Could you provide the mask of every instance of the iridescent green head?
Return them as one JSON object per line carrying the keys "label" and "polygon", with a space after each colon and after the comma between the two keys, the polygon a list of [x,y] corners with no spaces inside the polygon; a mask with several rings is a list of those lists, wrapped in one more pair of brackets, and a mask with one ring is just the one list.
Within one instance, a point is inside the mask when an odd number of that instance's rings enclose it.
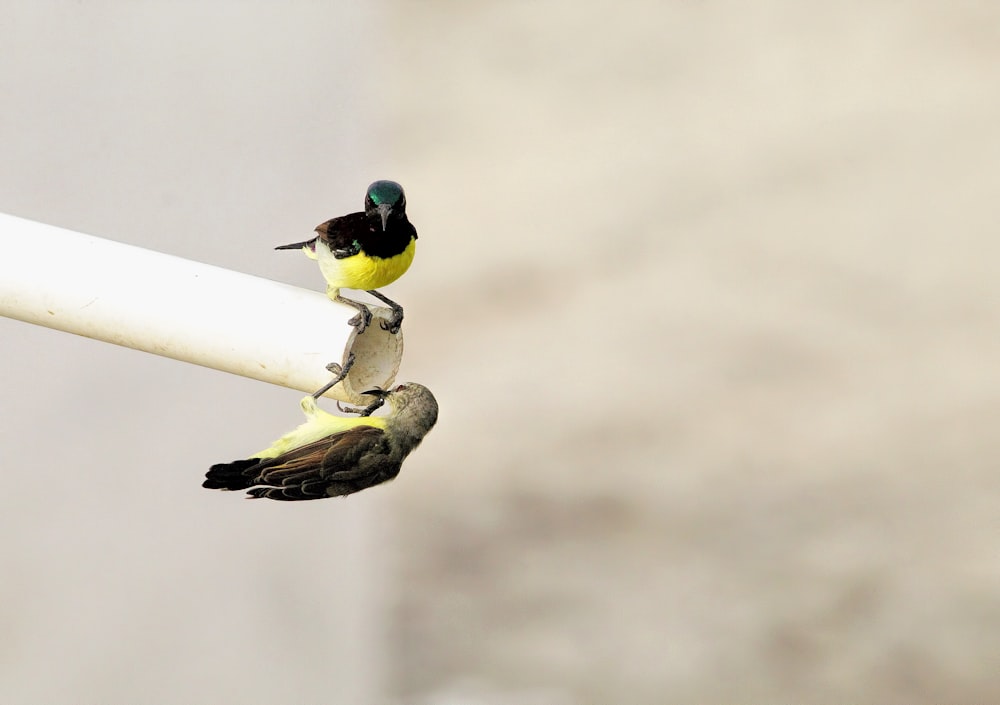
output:
{"label": "iridescent green head", "polygon": [[368,188],[365,201],[365,212],[370,216],[378,215],[381,220],[384,231],[390,218],[400,218],[405,217],[405,209],[406,203],[405,196],[402,186],[397,182],[386,180],[379,180],[371,184]]}

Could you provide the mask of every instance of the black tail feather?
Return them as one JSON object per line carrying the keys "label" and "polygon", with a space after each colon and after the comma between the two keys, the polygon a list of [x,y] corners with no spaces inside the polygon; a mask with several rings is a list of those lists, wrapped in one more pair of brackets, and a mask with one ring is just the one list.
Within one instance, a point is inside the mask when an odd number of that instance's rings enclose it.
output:
{"label": "black tail feather", "polygon": [[242,459],[230,463],[213,465],[206,474],[206,478],[202,486],[209,489],[234,490],[241,490],[246,489],[256,484],[256,479],[258,475],[256,468],[260,463],[260,459]]}
{"label": "black tail feather", "polygon": [[312,246],[315,240],[315,238],[308,239],[310,240],[278,246],[273,249],[278,250],[292,250],[301,249],[307,246]]}

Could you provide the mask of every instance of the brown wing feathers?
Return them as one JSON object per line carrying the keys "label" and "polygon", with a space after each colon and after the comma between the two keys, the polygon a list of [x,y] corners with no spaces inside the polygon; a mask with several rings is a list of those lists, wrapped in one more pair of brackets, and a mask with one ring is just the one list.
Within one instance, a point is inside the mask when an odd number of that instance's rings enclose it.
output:
{"label": "brown wing feathers", "polygon": [[352,493],[383,481],[395,475],[384,476],[389,464],[384,456],[390,451],[384,431],[376,427],[362,426],[324,438],[274,458],[260,461],[254,478],[237,489],[252,488],[247,491],[252,496],[283,500],[315,499]]}

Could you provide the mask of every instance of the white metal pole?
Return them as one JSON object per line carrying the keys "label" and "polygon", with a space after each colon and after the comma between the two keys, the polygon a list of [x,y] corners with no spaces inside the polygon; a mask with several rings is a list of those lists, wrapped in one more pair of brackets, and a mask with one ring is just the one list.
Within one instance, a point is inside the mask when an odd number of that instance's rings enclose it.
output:
{"label": "white metal pole", "polygon": [[394,380],[402,354],[402,336],[389,334],[378,323],[391,317],[388,308],[372,307],[373,321],[360,337],[347,322],[357,310],[330,300],[323,294],[185,259],[0,213],[0,315],[307,392],[315,391],[331,378],[325,366],[331,362],[343,363],[351,352],[356,362],[345,380],[327,392],[326,396],[355,403],[363,403],[360,393],[374,386],[387,387]]}

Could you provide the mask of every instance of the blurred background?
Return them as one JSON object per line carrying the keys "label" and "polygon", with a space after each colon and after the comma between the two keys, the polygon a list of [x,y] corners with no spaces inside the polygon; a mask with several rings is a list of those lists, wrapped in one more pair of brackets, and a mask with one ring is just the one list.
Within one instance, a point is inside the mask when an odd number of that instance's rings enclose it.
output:
{"label": "blurred background", "polygon": [[2,319],[5,360],[0,450],[5,488],[1,498],[0,701],[12,703],[216,702],[525,705],[667,702],[988,702],[1000,699],[1000,242],[993,200],[1000,181],[1000,8],[985,2],[559,2],[202,3],[153,6],[87,0],[9,5],[0,24],[0,211],[320,290],[315,264],[271,247],[306,236],[319,221],[361,208],[365,185],[379,177],[401,181],[421,240],[413,269],[385,292],[406,306],[406,352],[399,377],[432,387],[442,407],[440,422],[393,483],[344,499],[284,506],[200,489],[206,467],[254,452],[299,421],[299,393]]}

